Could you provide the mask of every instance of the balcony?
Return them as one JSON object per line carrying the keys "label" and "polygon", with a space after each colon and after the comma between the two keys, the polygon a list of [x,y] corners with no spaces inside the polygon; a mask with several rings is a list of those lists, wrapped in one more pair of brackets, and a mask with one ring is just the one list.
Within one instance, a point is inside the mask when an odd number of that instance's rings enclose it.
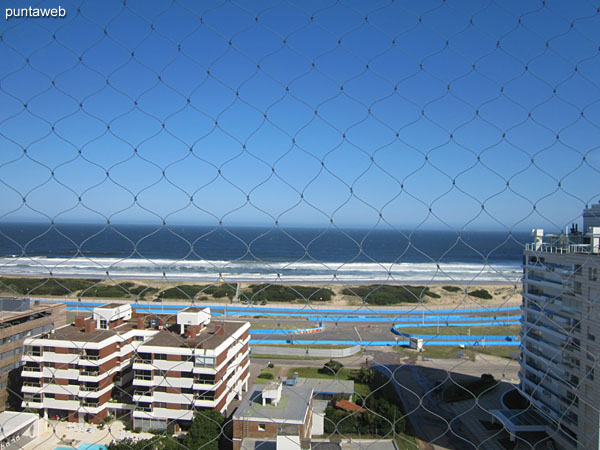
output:
{"label": "balcony", "polygon": [[525,247],[526,250],[538,253],[545,253],[566,254],[570,253],[581,254],[591,254],[595,252],[591,244],[567,244],[543,243],[540,245],[533,243],[528,243]]}
{"label": "balcony", "polygon": [[94,386],[80,385],[79,390],[85,392],[97,392],[99,391],[99,387],[98,386]]}
{"label": "balcony", "polygon": [[81,401],[80,405],[83,407],[95,408],[99,406],[100,406],[97,400],[97,399],[94,401],[85,399]]}
{"label": "balcony", "polygon": [[134,380],[141,381],[151,381],[153,380],[153,376],[152,374],[148,375],[136,374],[134,376]]}
{"label": "balcony", "polygon": [[41,388],[42,386],[43,385],[39,382],[36,382],[27,381],[23,382],[23,387]]}
{"label": "balcony", "polygon": [[88,376],[95,377],[100,375],[100,374],[99,370],[93,370],[83,369],[80,371],[80,375],[83,376]]}
{"label": "balcony", "polygon": [[152,406],[146,406],[138,405],[135,407],[135,411],[138,412],[144,412],[151,413],[153,410]]}
{"label": "balcony", "polygon": [[141,397],[151,397],[153,396],[153,392],[151,391],[134,391],[134,396]]}

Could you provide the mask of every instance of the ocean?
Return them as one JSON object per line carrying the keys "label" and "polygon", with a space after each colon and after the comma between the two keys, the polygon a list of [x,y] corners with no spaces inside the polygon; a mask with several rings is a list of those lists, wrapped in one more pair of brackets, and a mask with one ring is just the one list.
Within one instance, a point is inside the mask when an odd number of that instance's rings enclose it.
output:
{"label": "ocean", "polygon": [[522,247],[531,239],[527,232],[474,231],[395,231],[391,230],[286,228],[181,226],[62,224],[51,227],[47,224],[0,223],[0,275],[89,277],[104,278],[108,275],[113,278],[187,280],[215,282],[222,278],[227,281],[328,283],[333,282],[373,282],[516,283],[521,279]]}

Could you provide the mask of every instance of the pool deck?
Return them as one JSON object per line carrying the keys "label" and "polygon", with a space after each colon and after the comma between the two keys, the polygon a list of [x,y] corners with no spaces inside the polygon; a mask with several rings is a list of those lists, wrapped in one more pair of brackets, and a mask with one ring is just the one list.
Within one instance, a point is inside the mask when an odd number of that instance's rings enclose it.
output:
{"label": "pool deck", "polygon": [[[125,437],[130,437],[134,439],[147,439],[154,436],[148,433],[134,433],[125,431],[123,423],[115,420],[100,430],[98,426],[85,423],[82,424],[40,419],[40,428],[39,437],[27,443],[23,446],[23,450],[53,450],[57,447],[76,448],[84,443],[91,444],[100,444],[107,445],[114,440],[119,440]],[[73,444],[67,444],[61,440],[63,436],[68,440],[74,440]]]}

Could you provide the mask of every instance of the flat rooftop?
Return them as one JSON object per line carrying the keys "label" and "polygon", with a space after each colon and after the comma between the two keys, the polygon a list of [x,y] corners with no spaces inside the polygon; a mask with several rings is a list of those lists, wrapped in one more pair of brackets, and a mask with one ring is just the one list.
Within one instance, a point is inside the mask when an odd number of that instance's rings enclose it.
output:
{"label": "flat rooftop", "polygon": [[112,309],[121,307],[128,304],[129,303],[118,303],[115,302],[111,303],[103,304],[94,308],[107,309]]}
{"label": "flat rooftop", "polygon": [[302,424],[305,418],[311,402],[313,392],[312,388],[295,386],[284,386],[282,388],[282,393],[281,398],[277,406],[269,404],[262,406],[262,388],[265,386],[253,386],[243,400],[241,404],[234,414],[233,420],[246,420],[261,421],[273,423],[289,423]]}
{"label": "flat rooftop", "polygon": [[34,302],[30,302],[27,309],[19,311],[7,311],[9,310],[0,311],[0,322],[16,319],[29,316],[37,313],[50,310],[59,306],[63,304],[59,303],[51,303],[35,304]]}
{"label": "flat rooftop", "polygon": [[[313,378],[298,378],[297,386],[312,388],[316,394],[345,394],[350,395],[354,394],[354,381],[350,380],[321,379]],[[293,378],[288,376],[288,379]]]}
{"label": "flat rooftop", "polygon": [[[176,331],[164,330],[158,333],[143,344],[145,346],[171,347],[176,348],[190,348],[215,349],[234,333],[244,326],[246,322],[217,321],[219,322],[212,322],[202,329],[198,335],[189,338]],[[223,325],[224,330],[224,334],[217,334],[216,330]]]}
{"label": "flat rooftop", "polygon": [[204,311],[207,307],[202,308],[193,306],[190,306],[178,312],[200,312]]}
{"label": "flat rooftop", "polygon": [[62,327],[55,330],[49,335],[47,339],[81,342],[97,343],[102,341],[111,337],[136,328],[135,324],[131,322],[128,322],[112,329],[96,329],[90,332],[85,332],[83,328],[76,327],[73,324]]}

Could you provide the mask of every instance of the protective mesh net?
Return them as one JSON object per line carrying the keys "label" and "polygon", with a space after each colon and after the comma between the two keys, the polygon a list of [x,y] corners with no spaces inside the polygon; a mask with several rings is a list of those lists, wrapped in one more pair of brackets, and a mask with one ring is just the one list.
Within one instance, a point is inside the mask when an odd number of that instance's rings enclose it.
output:
{"label": "protective mesh net", "polygon": [[[188,1],[154,2],[126,0],[61,4],[8,2],[0,29],[0,291],[4,297],[0,379],[7,410],[35,413],[1,419],[2,448],[49,448],[108,449],[315,448],[597,448],[600,393],[594,374],[598,352],[598,197],[600,115],[600,8],[596,2],[318,1]],[[557,235],[530,237],[530,228],[543,228]],[[39,429],[28,422],[39,415]]]}

